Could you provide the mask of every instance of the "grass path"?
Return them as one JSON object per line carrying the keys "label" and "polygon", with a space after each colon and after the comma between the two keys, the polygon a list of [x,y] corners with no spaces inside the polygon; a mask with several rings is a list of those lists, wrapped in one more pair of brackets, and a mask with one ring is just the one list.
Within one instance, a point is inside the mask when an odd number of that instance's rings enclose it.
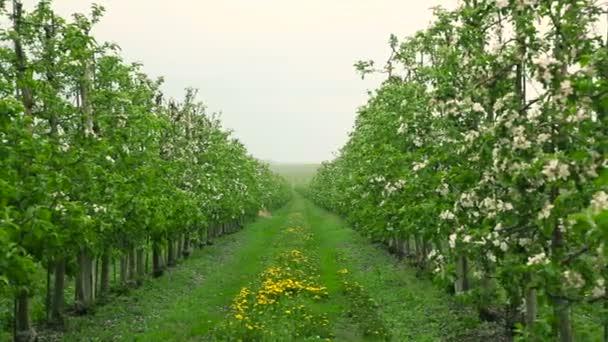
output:
{"label": "grass path", "polygon": [[[451,298],[437,289],[428,281],[415,278],[414,272],[382,249],[374,246],[347,227],[337,218],[297,196],[292,202],[269,219],[261,219],[237,233],[218,239],[214,245],[195,252],[192,257],[160,278],[146,281],[142,287],[99,308],[95,315],[73,319],[70,333],[62,337],[66,341],[189,341],[218,340],[217,336],[223,336],[222,340],[237,340],[244,335],[218,335],[214,332],[223,326],[230,333],[235,324],[246,324],[242,319],[235,321],[234,302],[245,287],[255,297],[257,289],[263,288],[268,268],[279,265],[284,255],[301,251],[309,264],[304,269],[314,273],[314,281],[329,295],[322,297],[289,295],[280,302],[280,311],[274,307],[263,315],[256,311],[259,319],[267,319],[268,324],[255,335],[266,341],[282,340],[295,329],[301,329],[290,340],[320,340],[354,341],[369,340],[419,341],[471,341],[486,340],[493,330],[478,321],[472,313],[456,311]],[[319,327],[305,326],[302,317],[316,316]],[[299,317],[290,309],[296,305],[310,311]],[[294,235],[288,232],[295,229],[305,235]],[[284,268],[292,272],[299,266]],[[284,331],[267,334],[272,329]]]}
{"label": "grass path", "polygon": [[[438,289],[428,280],[415,277],[415,271],[389,254],[385,249],[375,246],[342,223],[340,219],[315,206],[311,202],[306,202],[306,212],[314,232],[317,236],[326,255],[324,268],[334,270],[337,264],[349,270],[353,279],[360,284],[378,306],[380,315],[391,333],[391,341],[474,341],[499,340],[494,331],[496,327],[480,322],[474,313],[457,309],[452,297]],[[354,336],[353,340],[359,340],[361,336]],[[339,331],[337,337],[341,336]]]}
{"label": "grass path", "polygon": [[144,285],[127,296],[121,296],[114,302],[99,308],[94,315],[76,319],[70,328],[71,332],[62,339],[66,341],[183,341],[192,340],[205,333],[228,313],[231,300],[240,287],[261,270],[277,244],[276,237],[294,203],[277,212],[271,219],[261,219],[239,232],[216,240],[214,245],[195,251],[192,256],[158,279],[149,279]]}

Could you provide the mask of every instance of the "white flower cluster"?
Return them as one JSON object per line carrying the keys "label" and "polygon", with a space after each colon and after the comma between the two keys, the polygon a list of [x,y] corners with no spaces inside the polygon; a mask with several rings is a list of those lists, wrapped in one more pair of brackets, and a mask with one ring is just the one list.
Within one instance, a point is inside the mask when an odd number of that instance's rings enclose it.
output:
{"label": "white flower cluster", "polygon": [[435,191],[443,196],[447,196],[449,194],[450,188],[449,190],[449,185],[445,183],[442,183],[442,185],[438,187]]}
{"label": "white flower cluster", "polygon": [[509,6],[509,0],[496,0],[496,5],[499,9],[503,9]]}
{"label": "white flower cluster", "polygon": [[525,128],[522,126],[517,126],[512,129],[513,139],[513,145],[514,149],[518,149],[525,150],[530,148],[531,146],[531,142],[526,138],[525,133]]}
{"label": "white flower cluster", "polygon": [[107,211],[107,209],[103,206],[95,204],[93,204],[92,207],[94,213],[106,213]]}
{"label": "white flower cluster", "polygon": [[416,171],[414,172],[424,169],[428,164],[428,159],[426,159],[421,162],[414,162],[412,166],[413,166],[413,171]]}
{"label": "white flower cluster", "polygon": [[544,220],[542,219],[547,219],[550,217],[552,209],[554,208],[554,205],[547,201],[541,211],[539,212],[538,217],[539,219]]}
{"label": "white flower cluster", "polygon": [[456,233],[452,233],[449,237],[449,244],[450,248],[454,249],[456,245],[457,238],[457,234]]}
{"label": "white flower cluster", "polygon": [[580,288],[584,286],[585,282],[581,274],[575,271],[569,270],[563,271],[563,275],[568,285],[575,288]]}
{"label": "white flower cluster", "polygon": [[475,193],[471,192],[463,192],[460,197],[459,202],[460,206],[464,208],[471,208],[475,206],[475,202],[477,201],[477,197]]}
{"label": "white flower cluster", "polygon": [[384,188],[383,195],[386,197],[390,196],[394,193],[404,188],[406,184],[405,180],[401,179],[394,183],[388,182],[386,184]]}
{"label": "white flower cluster", "polygon": [[605,295],[606,291],[605,283],[605,279],[603,278],[598,278],[594,287],[592,290],[592,296],[595,297],[600,297],[604,295]]}
{"label": "white flower cluster", "polygon": [[536,265],[547,264],[550,262],[549,261],[545,253],[543,252],[540,253],[530,257],[528,257],[527,265],[529,266]]}
{"label": "white flower cluster", "polygon": [[600,191],[594,195],[591,201],[591,208],[594,213],[598,213],[604,210],[608,210],[608,195],[604,191]]}
{"label": "white flower cluster", "polygon": [[448,210],[444,210],[444,211],[440,213],[439,218],[443,220],[453,220],[455,219],[455,215],[450,211]]}
{"label": "white flower cluster", "polygon": [[556,159],[551,159],[543,168],[542,173],[546,176],[549,181],[555,181],[559,179],[566,180],[570,176],[569,165],[562,163]]}

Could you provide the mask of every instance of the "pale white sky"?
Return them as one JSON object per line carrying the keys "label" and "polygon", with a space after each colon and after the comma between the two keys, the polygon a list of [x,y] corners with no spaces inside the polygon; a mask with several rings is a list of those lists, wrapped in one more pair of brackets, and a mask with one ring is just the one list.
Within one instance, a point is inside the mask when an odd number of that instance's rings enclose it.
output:
{"label": "pale white sky", "polygon": [[[173,97],[181,97],[183,88],[190,86],[198,88],[200,97],[212,111],[223,111],[223,121],[257,158],[281,162],[318,162],[332,158],[332,153],[345,143],[355,118],[357,108],[366,102],[368,90],[374,89],[383,78],[377,77],[361,81],[353,67],[355,60],[372,58],[383,65],[389,55],[388,38],[391,33],[403,37],[427,26],[432,17],[430,8],[437,5],[454,8],[458,0],[309,0],[305,1],[275,0],[55,0],[54,6],[63,16],[75,12],[87,12],[92,2],[103,5],[108,12],[95,31],[98,40],[115,42],[121,45],[126,60],[142,62],[147,73],[152,76],[165,76],[165,93]],[[29,6],[36,0],[23,1]]]}

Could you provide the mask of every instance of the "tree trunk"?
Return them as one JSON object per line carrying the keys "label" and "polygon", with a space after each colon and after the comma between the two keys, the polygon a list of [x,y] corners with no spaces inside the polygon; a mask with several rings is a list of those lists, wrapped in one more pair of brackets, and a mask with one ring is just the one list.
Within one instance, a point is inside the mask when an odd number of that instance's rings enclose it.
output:
{"label": "tree trunk", "polygon": [[105,300],[108,296],[110,287],[109,280],[110,256],[109,249],[106,249],[102,255],[101,260],[101,264],[100,287],[100,297]]}
{"label": "tree trunk", "polygon": [[456,269],[457,277],[455,284],[455,292],[456,294],[468,291],[469,287],[468,276],[468,262],[466,256],[460,256],[457,261]]}
{"label": "tree trunk", "polygon": [[81,248],[78,254],[78,263],[79,267],[76,278],[76,311],[81,314],[86,312],[89,308],[92,300],[91,295],[91,277],[92,273],[91,269],[92,267],[90,257],[84,248]]}
{"label": "tree trunk", "polygon": [[144,262],[145,252],[143,248],[138,248],[136,253],[136,257],[137,261],[136,270],[137,274],[136,279],[137,284],[140,285],[142,282],[145,275]]}
{"label": "tree trunk", "polygon": [[59,329],[63,329],[65,325],[64,318],[64,312],[65,300],[64,295],[65,283],[66,263],[65,258],[61,257],[57,259],[55,264],[53,293],[51,313],[51,325]]}
{"label": "tree trunk", "polygon": [[148,250],[145,250],[145,266],[144,275],[147,274],[149,274],[150,270],[149,265],[150,267],[149,261],[150,257],[149,259],[150,254]]}
{"label": "tree trunk", "polygon": [[172,267],[176,265],[175,256],[175,244],[174,240],[170,239],[168,239],[168,248],[167,255],[168,253],[167,263],[169,267]]}
{"label": "tree trunk", "polygon": [[559,297],[555,297],[553,300],[554,314],[557,319],[558,323],[559,339],[562,342],[573,342],[573,335],[571,317],[571,310],[569,301],[567,299]]}
{"label": "tree trunk", "polygon": [[51,285],[50,287],[51,279],[51,271],[52,265],[50,261],[49,260],[46,270],[46,299],[45,306],[46,322],[50,324],[51,299]]}
{"label": "tree trunk", "polygon": [[184,236],[183,245],[183,249],[182,254],[184,258],[188,258],[189,257],[191,253],[190,246],[190,233],[186,233]]}
{"label": "tree trunk", "polygon": [[162,259],[162,255],[160,243],[157,241],[153,241],[153,275],[154,277],[158,277],[162,275],[163,274]]}
{"label": "tree trunk", "polygon": [[137,276],[136,267],[136,257],[135,252],[133,248],[130,248],[128,254],[128,273],[129,281],[131,282],[135,280]]}
{"label": "tree trunk", "polygon": [[183,252],[183,235],[179,233],[177,241],[177,246],[176,259],[178,259],[182,256]]}
{"label": "tree trunk", "polygon": [[127,286],[128,284],[128,255],[124,254],[121,256],[120,263],[120,278],[121,286]]}
{"label": "tree trunk", "polygon": [[526,326],[530,327],[533,325],[536,319],[538,306],[537,299],[537,293],[536,289],[532,288],[526,288],[525,302],[526,306],[525,320]]}
{"label": "tree trunk", "polygon": [[31,324],[29,309],[29,295],[27,290],[21,288],[17,295],[16,306],[15,329],[15,342],[31,342],[36,340],[36,333]]}
{"label": "tree trunk", "polygon": [[[554,331],[559,331],[560,341],[565,342],[573,342],[572,323],[570,305],[569,301],[564,297],[563,290],[559,284],[558,289],[555,294],[552,301],[554,313],[556,320],[554,327]],[[555,221],[554,224],[554,229],[552,239],[552,252],[554,260],[560,260],[563,256],[563,248],[564,242],[563,233]],[[551,199],[557,197],[556,190],[553,189]]]}

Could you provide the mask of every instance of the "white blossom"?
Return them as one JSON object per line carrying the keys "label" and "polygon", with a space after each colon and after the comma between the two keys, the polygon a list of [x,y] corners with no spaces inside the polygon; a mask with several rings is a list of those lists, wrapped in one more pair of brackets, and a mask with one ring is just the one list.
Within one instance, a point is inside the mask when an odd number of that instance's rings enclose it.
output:
{"label": "white blossom", "polygon": [[449,236],[449,244],[450,248],[454,249],[456,245],[457,235],[458,234],[454,233]]}
{"label": "white blossom", "polygon": [[605,286],[605,282],[604,278],[598,278],[594,287],[592,290],[592,296],[595,297],[600,297],[604,295],[605,295],[606,290]]}
{"label": "white blossom", "polygon": [[594,195],[591,201],[591,209],[596,213],[608,209],[608,195],[604,191],[600,191]]}
{"label": "white blossom", "polygon": [[551,159],[544,167],[542,173],[547,177],[549,181],[554,181],[560,179],[567,179],[570,175],[569,168],[567,164],[560,163],[560,161],[556,159]]}
{"label": "white blossom", "polygon": [[583,278],[580,273],[571,270],[567,270],[563,272],[563,275],[566,281],[566,283],[572,287],[577,288],[584,286],[585,282]]}
{"label": "white blossom", "polygon": [[542,144],[550,140],[551,136],[550,134],[544,133],[540,133],[537,138],[539,143]]}
{"label": "white blossom", "polygon": [[444,211],[440,213],[439,217],[443,220],[451,220],[455,219],[455,215],[450,211],[448,210],[444,210]]}
{"label": "white blossom", "polygon": [[509,0],[496,0],[496,6],[500,9],[502,9],[506,8],[509,4]]}
{"label": "white blossom", "polygon": [[477,112],[481,112],[481,113],[485,112],[485,111],[484,107],[480,104],[478,103],[474,103],[472,108],[473,110],[473,111]]}
{"label": "white blossom", "polygon": [[528,258],[527,265],[529,266],[534,265],[547,264],[549,261],[546,256],[544,252],[542,252],[540,253],[535,255]]}
{"label": "white blossom", "polygon": [[428,160],[425,159],[424,161],[420,162],[414,162],[413,165],[413,171],[418,171],[424,168],[428,165]]}
{"label": "white blossom", "polygon": [[554,205],[547,201],[542,209],[538,215],[538,218],[542,220],[542,219],[546,219],[550,217],[552,209],[554,208]]}
{"label": "white blossom", "polygon": [[497,260],[496,256],[491,252],[489,250],[486,255],[486,256],[488,259],[490,261],[495,263]]}

